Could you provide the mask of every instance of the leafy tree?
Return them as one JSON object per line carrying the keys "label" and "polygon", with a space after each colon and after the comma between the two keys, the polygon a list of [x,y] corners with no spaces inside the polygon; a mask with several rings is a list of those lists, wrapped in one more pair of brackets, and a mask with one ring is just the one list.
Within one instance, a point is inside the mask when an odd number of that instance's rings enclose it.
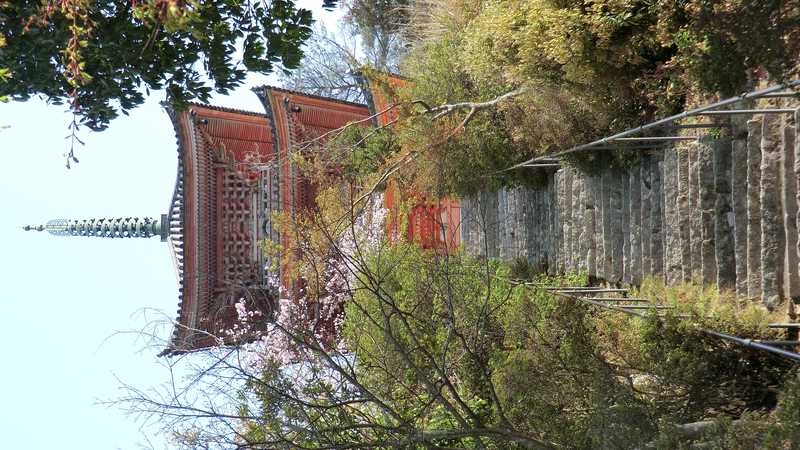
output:
{"label": "leafy tree", "polygon": [[410,0],[348,0],[344,2],[351,24],[357,29],[362,39],[363,49],[367,59],[373,67],[379,70],[396,71],[397,56],[405,45],[404,31],[409,24]]}
{"label": "leafy tree", "polygon": [[[743,0],[725,2],[624,0],[611,2],[506,0],[491,2],[472,0],[450,0],[438,2],[416,2],[412,7],[412,48],[403,62],[403,74],[413,80],[400,95],[401,99],[434,104],[489,101],[509,92],[519,93],[471,118],[470,126],[453,135],[452,128],[420,120],[408,129],[406,149],[417,148],[420,142],[430,144],[431,148],[419,157],[415,169],[419,183],[430,191],[461,194],[521,183],[530,178],[531,171],[503,171],[516,163],[588,141],[640,124],[660,115],[667,115],[714,96],[741,92],[758,79],[782,80],[797,73],[800,24],[800,6],[796,1],[770,2]],[[617,158],[587,154],[570,160],[584,170],[626,161],[627,155]],[[452,117],[455,126],[461,119]],[[477,178],[484,177],[483,187]]]}
{"label": "leafy tree", "polygon": [[[776,338],[764,326],[768,314],[754,305],[745,306],[730,295],[689,285],[668,289],[657,283],[646,283],[639,296],[661,299],[677,308],[675,314],[631,318],[557,296],[534,286],[587,283],[581,275],[556,278],[486,260],[422,250],[412,242],[389,242],[383,237],[378,193],[390,176],[437,193],[464,193],[519,182],[521,173],[495,173],[516,161],[683,104],[685,93],[710,90],[691,68],[700,55],[650,32],[674,19],[690,30],[707,4],[655,2],[667,11],[650,9],[651,3],[628,1],[606,3],[449,0],[429,9],[428,16],[442,18],[439,30],[418,41],[404,65],[413,82],[393,84],[383,76],[367,71],[400,113],[393,126],[372,130],[349,125],[295,161],[316,186],[317,207],[277,221],[293,246],[281,252],[290,259],[304,288],[298,297],[281,299],[281,312],[272,323],[252,327],[254,318],[242,302],[240,332],[257,340],[252,346],[214,350],[189,361],[193,372],[186,385],[165,390],[159,395],[132,389],[124,404],[161,422],[190,448],[675,448],[698,446],[792,448],[798,434],[796,368],[777,357],[712,339],[697,330],[702,326],[756,339]],[[658,105],[649,95],[679,82],[692,87]],[[726,2],[723,10],[735,11],[746,3]],[[779,14],[780,20],[793,20],[791,11]],[[528,284],[511,281],[527,273]]]}
{"label": "leafy tree", "polygon": [[[510,279],[533,272],[517,264],[514,270],[495,261],[423,250],[412,242],[386,242],[380,196],[364,202],[359,192],[320,180],[319,208],[307,211],[285,226],[296,246],[290,252],[305,286],[299,298],[282,297],[279,315],[265,326],[243,301],[237,308],[242,322],[230,333],[254,337],[255,343],[235,348],[219,348],[170,363],[172,369],[186,363],[186,383],[151,392],[128,387],[128,395],[121,400],[127,407],[163,424],[186,448],[474,448],[478,449],[523,448],[673,448],[697,442],[715,443],[790,445],[800,426],[796,421],[797,368],[777,357],[711,339],[697,333],[694,324],[756,338],[771,339],[763,324],[770,319],[757,305],[744,306],[730,295],[686,285],[669,289],[650,281],[637,295],[662,299],[678,307],[677,313],[660,319],[653,314],[643,319],[604,311],[534,288],[539,285],[583,285],[587,279],[579,275],[555,278],[536,273],[526,285]],[[677,314],[691,315],[691,322],[679,321]]]}
{"label": "leafy tree", "polygon": [[[173,103],[179,106],[193,97],[206,101],[213,90],[224,93],[241,84],[248,72],[268,73],[280,67],[295,68],[302,58],[301,44],[310,36],[313,19],[310,11],[296,7],[294,0],[252,1],[215,0],[205,1],[183,0],[47,0],[24,0],[4,3],[0,9],[0,22],[6,45],[0,51],[0,65],[13,75],[0,84],[0,95],[21,101],[40,94],[53,103],[69,102],[82,123],[94,130],[102,130],[120,112],[125,113],[143,102],[145,93],[151,89],[165,89]],[[324,0],[324,7],[335,7],[336,0]]]}
{"label": "leafy tree", "polygon": [[399,68],[399,60],[404,52],[403,40],[398,27],[390,28],[375,25],[371,27],[362,26],[359,21],[370,17],[374,20],[384,20],[381,14],[389,14],[384,10],[370,11],[377,16],[366,16],[366,12],[355,16],[354,5],[346,3],[351,15],[348,20],[340,22],[335,32],[329,32],[323,25],[319,25],[305,45],[304,51],[305,55],[296,69],[282,74],[281,81],[285,87],[307,93],[362,103],[366,102],[363,90],[365,86],[359,75],[365,68],[386,72],[397,72]]}
{"label": "leafy tree", "polygon": [[[6,83],[10,77],[10,73],[9,69],[0,65],[0,83]],[[6,46],[6,38],[4,33],[0,32],[0,49]],[[0,1],[0,12],[4,8],[8,7],[8,2],[4,1]],[[0,95],[0,103],[8,101],[8,96],[4,95]],[[4,29],[3,24],[4,20],[1,14],[0,16],[0,29]]]}
{"label": "leafy tree", "polygon": [[297,68],[289,72],[282,73],[280,77],[282,85],[286,88],[306,93],[347,101],[364,103],[363,83],[359,82],[355,75],[363,64],[367,64],[359,54],[358,38],[354,31],[345,27],[339,27],[338,32],[330,32],[321,24],[315,28],[311,37],[306,43],[304,49],[304,56]]}

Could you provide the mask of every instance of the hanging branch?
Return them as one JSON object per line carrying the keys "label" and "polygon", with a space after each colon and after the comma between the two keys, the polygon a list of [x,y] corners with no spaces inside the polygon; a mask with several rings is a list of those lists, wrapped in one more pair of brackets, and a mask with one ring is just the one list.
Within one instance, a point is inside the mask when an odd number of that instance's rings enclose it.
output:
{"label": "hanging branch", "polygon": [[516,97],[526,93],[530,90],[528,86],[524,86],[484,102],[463,102],[439,105],[431,108],[426,102],[420,100],[411,102],[422,105],[425,109],[424,114],[428,115],[432,115],[431,119],[436,120],[459,111],[468,110],[467,114],[461,123],[457,128],[463,128],[470,122],[477,112],[490,108],[492,108],[505,101]]}
{"label": "hanging branch", "polygon": [[63,75],[69,86],[68,96],[70,105],[69,110],[73,117],[68,127],[69,133],[66,137],[70,142],[69,151],[65,154],[67,170],[70,168],[70,162],[78,163],[75,153],[76,144],[85,145],[78,135],[80,128],[78,117],[81,112],[81,106],[78,101],[79,87],[92,81],[92,76],[84,71],[82,49],[88,46],[88,39],[92,36],[94,23],[89,16],[91,5],[90,0],[51,0],[41,6],[38,14],[29,17],[23,30],[27,33],[32,26],[47,26],[55,15],[59,14],[70,22],[69,30],[70,34],[65,47],[62,52]]}

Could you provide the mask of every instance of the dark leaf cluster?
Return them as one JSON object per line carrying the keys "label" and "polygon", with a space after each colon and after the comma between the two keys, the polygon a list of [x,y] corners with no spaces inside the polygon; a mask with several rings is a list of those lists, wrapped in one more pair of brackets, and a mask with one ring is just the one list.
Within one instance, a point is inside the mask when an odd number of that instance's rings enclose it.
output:
{"label": "dark leaf cluster", "polygon": [[[173,105],[179,107],[191,99],[208,100],[212,92],[226,93],[241,84],[249,72],[269,73],[279,68],[289,69],[297,66],[303,55],[301,45],[311,35],[312,12],[298,7],[293,0],[254,1],[214,0],[186,3],[185,19],[175,25],[145,18],[138,6],[127,0],[104,0],[89,2],[88,22],[92,25],[81,44],[81,69],[92,79],[78,87],[75,99],[70,94],[73,87],[64,76],[64,50],[73,32],[71,21],[60,15],[53,15],[46,20],[29,23],[29,19],[41,14],[42,1],[22,0],[8,4],[0,10],[0,21],[7,45],[0,50],[0,66],[8,69],[13,76],[0,85],[0,95],[21,101],[40,94],[53,104],[71,103],[79,114],[83,123],[94,130],[103,130],[119,112],[126,113],[143,102],[145,94],[152,90],[165,89]],[[325,0],[324,7],[331,8],[337,4],[335,0]]]}

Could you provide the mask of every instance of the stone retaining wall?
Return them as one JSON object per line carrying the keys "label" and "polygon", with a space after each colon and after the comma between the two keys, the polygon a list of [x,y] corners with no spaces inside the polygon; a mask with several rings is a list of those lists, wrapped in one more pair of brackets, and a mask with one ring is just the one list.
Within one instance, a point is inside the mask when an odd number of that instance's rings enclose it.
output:
{"label": "stone retaining wall", "polygon": [[626,169],[608,170],[589,176],[565,167],[549,174],[547,186],[540,189],[516,188],[484,193],[462,201],[462,242],[467,253],[505,259],[526,258],[530,263],[555,274],[579,270],[609,282],[638,284],[645,276],[655,276],[670,284],[696,279],[736,290],[738,294],[774,305],[782,297],[800,298],[800,243],[798,239],[800,192],[800,146],[795,125],[800,119],[800,109],[793,114],[775,114],[733,119],[731,137],[718,138],[708,135],[695,142],[644,153],[638,163]]}

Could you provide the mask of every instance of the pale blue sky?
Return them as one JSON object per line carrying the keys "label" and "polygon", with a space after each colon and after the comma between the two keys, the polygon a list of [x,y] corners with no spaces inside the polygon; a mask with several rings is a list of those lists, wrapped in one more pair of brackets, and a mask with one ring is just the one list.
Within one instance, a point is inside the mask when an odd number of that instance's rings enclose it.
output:
{"label": "pale blue sky", "polygon": [[[145,432],[162,449],[165,443],[151,429],[141,430],[137,422],[119,411],[95,404],[119,395],[117,376],[138,387],[154,386],[166,381],[166,371],[158,364],[155,349],[140,351],[144,344],[133,335],[115,335],[117,331],[134,330],[143,326],[142,308],[155,308],[174,318],[177,302],[177,286],[167,246],[156,238],[117,240],[90,238],[63,238],[20,230],[21,225],[43,223],[52,218],[82,218],[124,216],[157,216],[166,211],[172,193],[177,163],[175,136],[171,123],[158,104],[162,96],[156,93],[141,107],[114,121],[105,133],[80,133],[87,145],[76,152],[80,162],[67,171],[62,154],[69,148],[64,138],[70,118],[62,106],[49,106],[38,100],[0,105],[0,123],[11,127],[0,132],[0,157],[3,170],[0,179],[0,284],[0,338],[5,344],[0,372],[0,449],[139,449]],[[270,81],[263,77],[255,77],[230,97],[216,98],[214,104],[262,112],[262,107],[250,87]],[[321,0],[300,1],[319,17]],[[338,12],[321,15],[328,28],[333,30]]]}

